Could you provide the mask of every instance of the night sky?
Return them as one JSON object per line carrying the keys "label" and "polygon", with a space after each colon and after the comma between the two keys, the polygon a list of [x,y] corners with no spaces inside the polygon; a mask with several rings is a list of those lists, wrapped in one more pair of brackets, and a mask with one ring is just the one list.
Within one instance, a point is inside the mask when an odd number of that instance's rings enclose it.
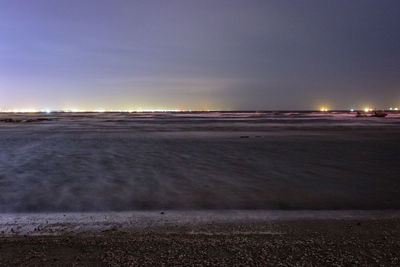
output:
{"label": "night sky", "polygon": [[227,110],[316,109],[323,105],[333,109],[361,108],[365,106],[381,108],[400,106],[400,1],[369,0],[313,1],[238,1],[234,0],[218,1],[175,1],[47,0],[0,0],[0,109],[27,108],[52,109],[210,109]]}

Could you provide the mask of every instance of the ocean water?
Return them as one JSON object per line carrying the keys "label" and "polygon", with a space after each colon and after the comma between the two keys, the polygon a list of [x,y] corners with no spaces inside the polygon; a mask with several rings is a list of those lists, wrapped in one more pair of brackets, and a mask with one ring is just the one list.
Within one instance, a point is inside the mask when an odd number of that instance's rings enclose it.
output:
{"label": "ocean water", "polygon": [[270,209],[284,210],[313,209],[319,210],[342,209],[400,209],[400,113],[393,113],[385,118],[356,118],[353,112],[189,112],[185,113],[94,113],[0,114],[0,212],[35,212],[165,210]]}

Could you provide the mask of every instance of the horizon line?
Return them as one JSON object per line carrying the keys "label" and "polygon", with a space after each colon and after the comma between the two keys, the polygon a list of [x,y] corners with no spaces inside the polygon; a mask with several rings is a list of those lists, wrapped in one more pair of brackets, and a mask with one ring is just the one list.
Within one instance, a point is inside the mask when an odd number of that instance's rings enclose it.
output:
{"label": "horizon line", "polygon": [[381,110],[386,111],[399,111],[399,108],[387,108],[381,109],[373,108],[375,109],[369,108],[356,109],[350,108],[352,109],[334,109],[330,110],[326,109],[253,109],[241,109],[233,110],[235,109],[213,110],[192,110],[168,109],[164,110],[160,109],[156,109],[122,110],[74,110],[76,109],[68,110],[44,110],[24,109],[0,110],[0,113],[32,113],[30,114],[39,113],[97,113],[175,113],[208,112],[323,112],[348,112],[367,111],[365,112]]}

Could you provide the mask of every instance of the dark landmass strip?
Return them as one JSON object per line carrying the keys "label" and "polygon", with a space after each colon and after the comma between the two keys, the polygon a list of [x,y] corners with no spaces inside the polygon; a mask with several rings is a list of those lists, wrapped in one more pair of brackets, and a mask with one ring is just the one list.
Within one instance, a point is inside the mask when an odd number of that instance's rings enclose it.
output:
{"label": "dark landmass strip", "polygon": [[244,265],[277,266],[400,266],[400,219],[364,220],[330,220],[302,220],[239,224],[216,224],[192,226],[167,226],[159,228],[149,228],[138,231],[124,232],[118,229],[113,229],[95,233],[84,233],[53,236],[13,236],[0,238],[0,266],[16,265],[51,266],[57,265],[96,266],[110,266],[133,265],[149,266],[172,265],[195,266],[215,265],[224,266]]}
{"label": "dark landmass strip", "polygon": [[24,119],[16,119],[10,118],[6,118],[4,119],[0,119],[0,122],[11,123],[22,123],[22,122],[26,123],[39,122],[52,120],[48,118],[40,118]]}

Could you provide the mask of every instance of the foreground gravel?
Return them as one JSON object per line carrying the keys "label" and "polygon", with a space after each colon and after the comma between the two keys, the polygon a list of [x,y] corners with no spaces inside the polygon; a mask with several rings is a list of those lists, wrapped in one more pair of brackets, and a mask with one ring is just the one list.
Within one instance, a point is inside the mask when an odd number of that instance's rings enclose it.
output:
{"label": "foreground gravel", "polygon": [[254,266],[400,266],[400,219],[385,219],[383,220],[299,220],[241,224],[216,224],[192,226],[171,226],[148,228],[138,231],[124,232],[118,229],[107,230],[100,233],[85,233],[48,236],[9,236],[0,238],[0,265],[5,266],[15,265],[28,266],[58,266],[62,265],[89,266],[159,266],[163,265],[204,266],[214,265],[221,266],[249,265]]}

